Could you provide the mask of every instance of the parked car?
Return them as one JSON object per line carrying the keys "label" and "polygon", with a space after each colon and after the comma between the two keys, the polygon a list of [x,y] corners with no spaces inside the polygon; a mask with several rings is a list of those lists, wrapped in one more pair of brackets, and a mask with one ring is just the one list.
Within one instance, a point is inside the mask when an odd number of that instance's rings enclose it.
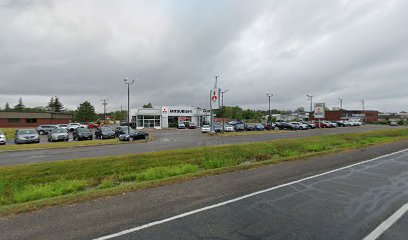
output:
{"label": "parked car", "polygon": [[181,129],[185,129],[186,128],[184,123],[180,122],[179,124],[178,122],[178,127],[176,128]]}
{"label": "parked car", "polygon": [[305,124],[298,122],[291,122],[292,125],[298,130],[305,130],[309,129],[309,126]]}
{"label": "parked car", "polygon": [[213,127],[213,131],[218,133],[222,132],[222,126],[219,124],[214,124]]}
{"label": "parked car", "polygon": [[316,126],[319,128],[332,128],[333,126],[330,122],[326,121],[322,121],[320,122],[316,122]]}
{"label": "parked car", "polygon": [[302,121],[302,122],[300,123],[305,124],[310,128],[308,129],[315,129],[316,128],[316,124],[309,122]]}
{"label": "parked car", "polygon": [[128,129],[128,126],[120,126],[116,128],[115,131],[115,136],[118,137],[123,134],[127,133]]}
{"label": "parked car", "polygon": [[15,133],[14,141],[16,144],[31,143],[40,143],[40,139],[36,129],[17,129]]}
{"label": "parked car", "polygon": [[37,133],[41,135],[43,135],[47,134],[52,131],[52,129],[56,128],[58,126],[54,125],[39,125],[36,129]]}
{"label": "parked car", "polygon": [[83,125],[79,123],[69,123],[67,126],[67,130],[72,132],[73,131],[78,128],[87,128],[87,126],[85,125]]}
{"label": "parked car", "polygon": [[100,125],[96,123],[90,122],[89,123],[85,123],[82,125],[87,125],[87,128],[92,129],[101,127],[100,126]]}
{"label": "parked car", "polygon": [[201,128],[201,132],[204,133],[209,133],[210,131],[210,126],[208,125],[203,125]]}
{"label": "parked car", "polygon": [[231,125],[234,127],[234,131],[244,131],[245,129],[245,123],[241,122],[239,122]]}
{"label": "parked car", "polygon": [[188,128],[191,129],[196,129],[196,127],[197,127],[195,123],[191,122],[188,124]]}
{"label": "parked car", "polygon": [[68,141],[69,139],[69,135],[66,129],[60,128],[55,128],[50,132],[48,134],[48,142],[61,141]]}
{"label": "parked car", "polygon": [[264,125],[259,123],[257,124],[255,124],[254,127],[256,131],[264,131],[265,129]]}
{"label": "parked car", "polygon": [[285,122],[278,122],[276,123],[279,129],[282,130],[297,130],[297,128],[293,125],[291,123]]}
{"label": "parked car", "polygon": [[76,140],[80,141],[81,140],[91,140],[93,139],[93,135],[92,131],[86,128],[79,128],[81,127],[77,128],[73,131],[73,139]]}
{"label": "parked car", "polygon": [[0,130],[0,145],[5,145],[6,143],[6,137],[4,133]]}
{"label": "parked car", "polygon": [[264,126],[265,130],[278,130],[279,129],[275,123],[270,123],[272,124],[265,124]]}
{"label": "parked car", "polygon": [[145,132],[137,131],[133,129],[131,129],[129,133],[126,133],[119,136],[119,140],[122,141],[131,141],[139,139],[148,139],[148,136],[149,134]]}
{"label": "parked car", "polygon": [[391,121],[389,124],[389,126],[398,126],[398,123],[395,121]]}
{"label": "parked car", "polygon": [[127,121],[123,120],[120,121],[120,126],[127,126],[128,125]]}
{"label": "parked car", "polygon": [[234,127],[231,125],[227,124],[225,125],[224,126],[224,131],[227,132],[234,132]]}
{"label": "parked car", "polygon": [[251,124],[246,124],[245,126],[245,130],[248,131],[255,131],[255,125]]}
{"label": "parked car", "polygon": [[111,139],[115,138],[115,131],[114,131],[109,127],[99,127],[95,132],[95,138],[102,139]]}
{"label": "parked car", "polygon": [[68,124],[57,124],[56,127],[58,128],[67,129]]}
{"label": "parked car", "polygon": [[361,121],[357,120],[350,120],[349,123],[353,126],[362,126],[363,125]]}

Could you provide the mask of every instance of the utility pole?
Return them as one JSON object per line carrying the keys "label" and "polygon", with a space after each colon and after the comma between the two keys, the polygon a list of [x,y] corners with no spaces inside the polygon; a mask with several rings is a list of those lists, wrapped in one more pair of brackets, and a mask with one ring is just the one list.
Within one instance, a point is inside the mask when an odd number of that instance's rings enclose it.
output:
{"label": "utility pole", "polygon": [[273,125],[271,123],[272,120],[271,117],[271,106],[270,108],[271,102],[271,97],[274,95],[271,93],[267,92],[266,94],[268,98],[268,104],[269,102],[268,107],[268,121],[267,121],[269,126]]}
{"label": "utility pole", "polygon": [[363,100],[361,100],[362,105],[362,109],[364,112],[365,108],[365,101]]}
{"label": "utility pole", "polygon": [[228,92],[228,89],[227,89],[223,91],[221,91],[221,100],[222,104],[221,102],[222,118],[222,133],[224,134],[225,121],[224,118],[224,93]]}
{"label": "utility pole", "polygon": [[121,111],[120,109],[121,117],[120,121],[121,120],[124,120],[123,116],[123,112],[122,105],[120,107]]}
{"label": "utility pole", "polygon": [[127,105],[128,103],[127,110],[128,108],[127,117],[128,133],[129,135],[130,133],[130,122],[129,118],[130,114],[130,85],[131,85],[136,81],[134,80],[129,81],[128,78],[125,78],[124,81],[125,84],[127,84],[128,90],[128,101]]}
{"label": "utility pole", "polygon": [[104,108],[104,124],[106,124],[106,106],[108,105],[108,101],[109,100],[105,99],[100,100],[102,101],[102,104]]}
{"label": "utility pole", "polygon": [[339,100],[340,104],[340,110],[344,109],[343,108],[343,100],[345,99],[342,98],[337,99]]}
{"label": "utility pole", "polygon": [[[210,128],[210,132],[212,135],[213,131],[213,116],[212,99],[212,95],[211,93],[212,91],[210,91],[210,122],[211,120]],[[217,86],[218,79],[219,75],[216,75],[215,78],[214,88],[213,91],[217,91],[218,91]]]}
{"label": "utility pole", "polygon": [[309,120],[310,122],[311,118],[313,109],[313,97],[312,95],[308,95],[307,93],[306,97],[307,95],[307,100],[311,101],[310,102],[310,107]]}

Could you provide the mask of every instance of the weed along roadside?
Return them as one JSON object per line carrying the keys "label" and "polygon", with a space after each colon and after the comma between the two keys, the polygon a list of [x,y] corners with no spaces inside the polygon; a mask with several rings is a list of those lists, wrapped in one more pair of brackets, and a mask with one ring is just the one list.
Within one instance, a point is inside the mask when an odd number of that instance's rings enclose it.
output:
{"label": "weed along roadside", "polygon": [[46,206],[76,202],[109,195],[186,180],[202,176],[243,169],[293,160],[372,145],[398,141],[408,139],[408,129],[395,129],[393,130],[382,130],[359,133],[328,135],[303,138],[278,140],[263,142],[182,149],[111,157],[84,159],[0,167],[0,215],[4,215],[34,210]]}

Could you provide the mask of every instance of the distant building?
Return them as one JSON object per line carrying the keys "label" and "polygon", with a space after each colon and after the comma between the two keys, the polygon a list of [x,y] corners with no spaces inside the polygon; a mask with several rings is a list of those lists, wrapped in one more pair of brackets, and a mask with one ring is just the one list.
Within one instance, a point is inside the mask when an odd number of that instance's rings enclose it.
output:
{"label": "distant building", "polygon": [[[325,118],[321,119],[320,120],[336,121],[343,120],[358,119],[366,123],[374,123],[378,121],[379,119],[379,112],[375,110],[350,110],[340,109],[342,110],[329,111],[325,111]],[[320,119],[315,119],[313,113],[310,113],[310,120],[316,121]]]}
{"label": "distant building", "polygon": [[73,114],[69,113],[62,113],[40,112],[0,112],[0,128],[14,128],[33,127],[37,127],[38,125],[51,124],[67,124],[73,120]]}

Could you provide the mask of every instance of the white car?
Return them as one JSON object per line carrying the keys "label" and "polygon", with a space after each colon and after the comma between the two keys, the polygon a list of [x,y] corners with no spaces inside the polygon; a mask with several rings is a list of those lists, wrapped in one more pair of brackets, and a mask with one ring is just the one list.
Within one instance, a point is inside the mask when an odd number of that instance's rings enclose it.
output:
{"label": "white car", "polygon": [[5,145],[6,143],[6,138],[4,133],[0,130],[0,145]]}
{"label": "white car", "polygon": [[87,127],[89,126],[78,123],[70,123],[68,124],[66,129],[69,131],[73,131],[78,128],[89,128]]}
{"label": "white car", "polygon": [[69,124],[58,124],[56,125],[58,128],[67,129],[68,125]]}
{"label": "white car", "polygon": [[201,128],[201,132],[204,133],[209,133],[210,131],[211,130],[209,125],[203,125]]}
{"label": "white car", "polygon": [[291,122],[292,125],[296,127],[294,128],[301,130],[305,130],[311,128],[307,125],[299,122]]}
{"label": "white car", "polygon": [[230,125],[225,125],[224,127],[224,131],[227,132],[234,132],[234,127]]}

